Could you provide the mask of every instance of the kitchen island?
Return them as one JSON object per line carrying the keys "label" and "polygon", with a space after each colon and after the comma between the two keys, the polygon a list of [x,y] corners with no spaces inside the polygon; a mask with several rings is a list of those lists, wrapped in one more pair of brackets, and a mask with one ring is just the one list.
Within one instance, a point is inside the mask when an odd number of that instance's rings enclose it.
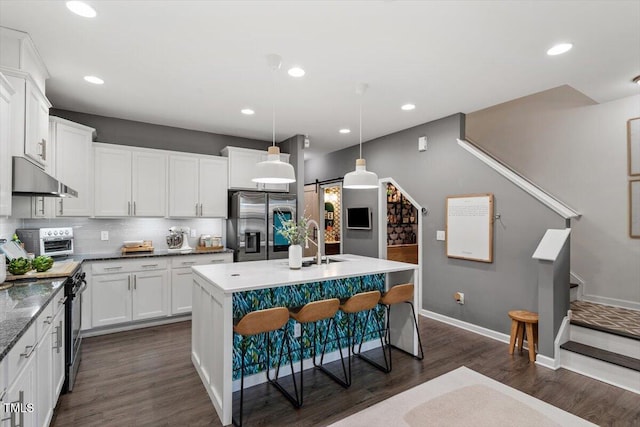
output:
{"label": "kitchen island", "polygon": [[[192,361],[223,424],[231,424],[232,410],[232,393],[239,385],[233,381],[239,377],[239,337],[233,337],[233,320],[251,311],[277,306],[292,307],[322,299],[336,297],[348,297],[356,293],[375,289],[384,291],[397,284],[412,282],[415,286],[414,301],[419,301],[418,265],[352,255],[339,255],[331,258],[332,263],[319,265],[314,264],[297,270],[290,270],[286,259],[200,266],[193,267]],[[417,356],[418,344],[410,309],[406,304],[402,304],[391,311],[391,335],[393,344]],[[266,374],[257,366],[252,366],[251,376],[245,376],[245,387],[266,381]],[[371,322],[363,350],[374,348],[376,344],[375,322]],[[332,352],[325,357],[326,361],[336,360],[338,356],[337,345],[346,346],[337,339],[329,348]],[[256,342],[252,342],[247,357],[254,360],[261,354]],[[384,319],[384,310],[380,307],[375,313],[380,319]],[[305,356],[305,368],[312,366],[306,352]],[[283,365],[281,376],[290,373]],[[293,337],[293,322],[288,323]]]}

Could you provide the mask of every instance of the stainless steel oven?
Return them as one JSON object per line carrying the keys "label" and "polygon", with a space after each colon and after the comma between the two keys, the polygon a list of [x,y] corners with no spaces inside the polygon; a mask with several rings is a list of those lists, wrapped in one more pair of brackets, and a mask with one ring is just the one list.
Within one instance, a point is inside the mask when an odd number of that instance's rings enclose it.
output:
{"label": "stainless steel oven", "polygon": [[69,227],[60,227],[56,228],[45,228],[23,229],[17,229],[16,233],[25,246],[27,252],[33,253],[37,256],[41,255],[52,256],[72,255],[74,252],[74,245],[73,228]]}
{"label": "stainless steel oven", "polygon": [[65,356],[66,362],[66,373],[64,390],[68,392],[72,391],[75,380],[79,367],[81,356],[82,333],[81,328],[83,293],[87,286],[86,275],[80,266],[72,276],[68,278],[65,284],[65,294],[67,298],[65,310],[66,310],[65,318],[66,324],[65,330],[66,342]]}

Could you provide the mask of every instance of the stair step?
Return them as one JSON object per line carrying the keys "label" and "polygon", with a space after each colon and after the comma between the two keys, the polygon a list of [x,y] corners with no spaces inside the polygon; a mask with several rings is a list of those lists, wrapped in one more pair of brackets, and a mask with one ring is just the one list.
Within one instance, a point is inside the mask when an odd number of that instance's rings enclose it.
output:
{"label": "stair step", "polygon": [[584,344],[572,341],[568,341],[560,346],[560,348],[569,351],[600,360],[636,371],[640,372],[640,359],[638,359],[594,347]]}
{"label": "stair step", "polygon": [[609,328],[603,326],[572,319],[570,322],[572,326],[574,325],[603,332],[612,334],[631,339],[640,341],[640,336],[633,334],[627,332],[622,330],[617,329]]}

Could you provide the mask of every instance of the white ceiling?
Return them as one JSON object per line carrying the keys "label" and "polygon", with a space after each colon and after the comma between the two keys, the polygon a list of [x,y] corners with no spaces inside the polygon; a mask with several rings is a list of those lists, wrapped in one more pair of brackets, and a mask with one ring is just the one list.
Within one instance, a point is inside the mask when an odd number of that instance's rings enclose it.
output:
{"label": "white ceiling", "polygon": [[[87,1],[99,14],[93,20],[70,14],[62,1],[0,1],[0,25],[30,33],[51,74],[46,93],[56,108],[265,140],[271,140],[272,71],[267,65],[265,55],[275,52],[283,57],[283,67],[276,76],[277,141],[298,134],[308,134],[311,141],[310,157],[358,143],[358,96],[355,91],[357,81],[370,84],[363,98],[363,137],[364,141],[459,112],[467,113],[567,83],[599,103],[640,93],[640,87],[630,80],[640,73],[640,1],[292,1]],[[546,49],[563,40],[575,44],[569,53],[554,57],[546,56]],[[290,78],[285,71],[292,65],[301,65],[308,73],[301,79]],[[106,82],[102,87],[85,83],[81,77],[90,74],[101,76]],[[418,105],[412,112],[401,111],[399,107],[408,101]],[[244,106],[256,110],[254,117],[239,114]],[[340,135],[337,129],[350,126],[352,134]]]}

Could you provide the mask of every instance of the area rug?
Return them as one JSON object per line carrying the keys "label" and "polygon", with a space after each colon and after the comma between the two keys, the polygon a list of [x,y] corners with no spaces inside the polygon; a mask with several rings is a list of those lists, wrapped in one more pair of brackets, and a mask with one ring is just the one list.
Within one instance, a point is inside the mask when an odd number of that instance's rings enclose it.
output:
{"label": "area rug", "polygon": [[394,396],[331,425],[333,427],[350,427],[399,426],[419,427],[428,426],[443,427],[472,426],[476,427],[513,426],[521,427],[584,426],[594,426],[594,424],[487,377],[465,367],[462,367]]}

